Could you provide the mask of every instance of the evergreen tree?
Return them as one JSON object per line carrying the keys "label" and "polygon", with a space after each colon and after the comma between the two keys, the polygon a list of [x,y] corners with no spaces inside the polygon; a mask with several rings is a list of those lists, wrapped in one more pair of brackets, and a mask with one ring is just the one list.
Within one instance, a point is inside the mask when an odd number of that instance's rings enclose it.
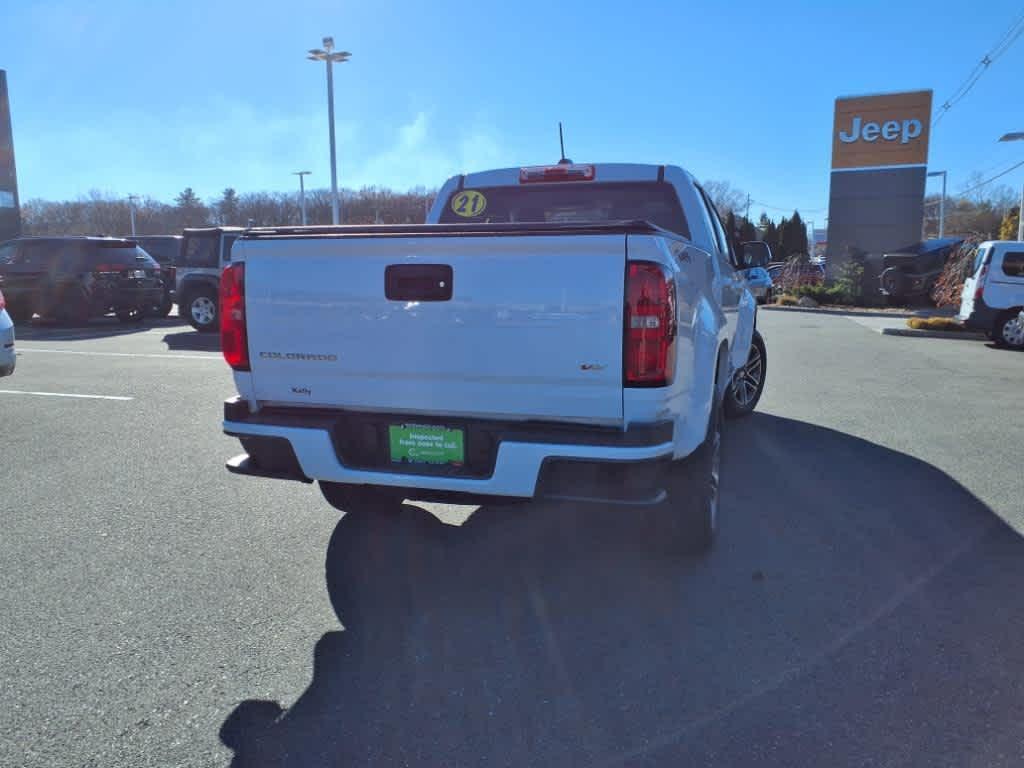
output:
{"label": "evergreen tree", "polygon": [[226,226],[239,225],[239,201],[238,196],[234,188],[229,187],[224,189],[221,199],[215,206],[217,211],[220,224]]}
{"label": "evergreen tree", "polygon": [[741,217],[739,221],[740,242],[748,242],[757,240],[757,232],[752,222],[751,222],[745,217]]}
{"label": "evergreen tree", "polygon": [[201,200],[195,193],[191,187],[186,187],[175,199],[175,205],[178,222],[178,228],[202,226],[208,224],[208,210]]}

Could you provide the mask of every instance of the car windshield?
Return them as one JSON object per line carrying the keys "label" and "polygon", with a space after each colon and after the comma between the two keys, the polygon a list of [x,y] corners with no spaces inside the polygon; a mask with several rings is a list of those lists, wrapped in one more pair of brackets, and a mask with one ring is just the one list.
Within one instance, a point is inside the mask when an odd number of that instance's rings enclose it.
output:
{"label": "car windshield", "polygon": [[669,184],[654,182],[630,183],[604,183],[572,182],[560,184],[536,184],[480,188],[455,191],[450,195],[441,215],[440,223],[589,223],[615,221],[644,220],[688,238],[690,230],[673,188]]}

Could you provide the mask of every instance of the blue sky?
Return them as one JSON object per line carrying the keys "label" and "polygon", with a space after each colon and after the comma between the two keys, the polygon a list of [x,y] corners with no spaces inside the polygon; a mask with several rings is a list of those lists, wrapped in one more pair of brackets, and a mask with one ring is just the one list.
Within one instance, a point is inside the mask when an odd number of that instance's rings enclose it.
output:
{"label": "blue sky", "polygon": [[[243,191],[293,189],[293,170],[313,170],[310,186],[329,185],[324,67],[304,58],[326,33],[354,57],[335,71],[341,185],[436,186],[452,173],[486,167],[553,162],[558,158],[557,120],[566,125],[567,153],[576,161],[636,161],[680,164],[702,178],[726,179],[764,204],[825,217],[833,99],[841,95],[933,87],[939,105],[1024,10],[1023,2],[949,3],[941,10],[932,2],[662,2],[445,2],[225,2],[93,0],[87,3],[8,0],[0,29],[0,67],[8,71],[21,197],[61,199],[98,191],[118,195],[147,194],[167,201],[187,185],[209,199],[229,185]],[[933,131],[929,165],[949,171],[950,191],[962,188],[970,171],[994,173],[1024,158],[1024,143],[997,144],[1002,132],[1024,129],[1024,38],[1000,59]],[[1000,180],[1020,188],[1024,167]]]}

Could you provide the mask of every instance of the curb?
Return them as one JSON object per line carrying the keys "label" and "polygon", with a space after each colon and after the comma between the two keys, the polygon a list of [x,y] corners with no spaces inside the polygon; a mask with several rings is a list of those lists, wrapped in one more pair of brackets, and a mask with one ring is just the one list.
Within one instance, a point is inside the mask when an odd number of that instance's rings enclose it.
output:
{"label": "curb", "polygon": [[897,319],[904,319],[922,316],[911,312],[873,312],[852,308],[848,310],[843,309],[817,308],[765,304],[757,306],[759,311],[763,310],[787,312],[795,312],[821,314],[836,316],[875,317]]}
{"label": "curb", "polygon": [[908,328],[884,328],[879,331],[883,335],[910,337],[935,338],[948,339],[956,339],[974,341],[987,341],[988,337],[986,334],[974,332],[920,330]]}

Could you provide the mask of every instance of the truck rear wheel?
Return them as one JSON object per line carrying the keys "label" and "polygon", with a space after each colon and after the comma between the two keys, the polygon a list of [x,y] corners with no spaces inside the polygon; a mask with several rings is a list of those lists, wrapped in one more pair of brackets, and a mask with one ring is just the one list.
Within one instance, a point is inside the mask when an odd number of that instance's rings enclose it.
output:
{"label": "truck rear wheel", "polygon": [[666,498],[648,511],[649,529],[659,542],[665,541],[673,550],[691,554],[702,554],[710,550],[713,544],[717,528],[723,414],[716,383],[716,396],[713,402],[705,441],[690,457],[672,464],[665,480]]}

